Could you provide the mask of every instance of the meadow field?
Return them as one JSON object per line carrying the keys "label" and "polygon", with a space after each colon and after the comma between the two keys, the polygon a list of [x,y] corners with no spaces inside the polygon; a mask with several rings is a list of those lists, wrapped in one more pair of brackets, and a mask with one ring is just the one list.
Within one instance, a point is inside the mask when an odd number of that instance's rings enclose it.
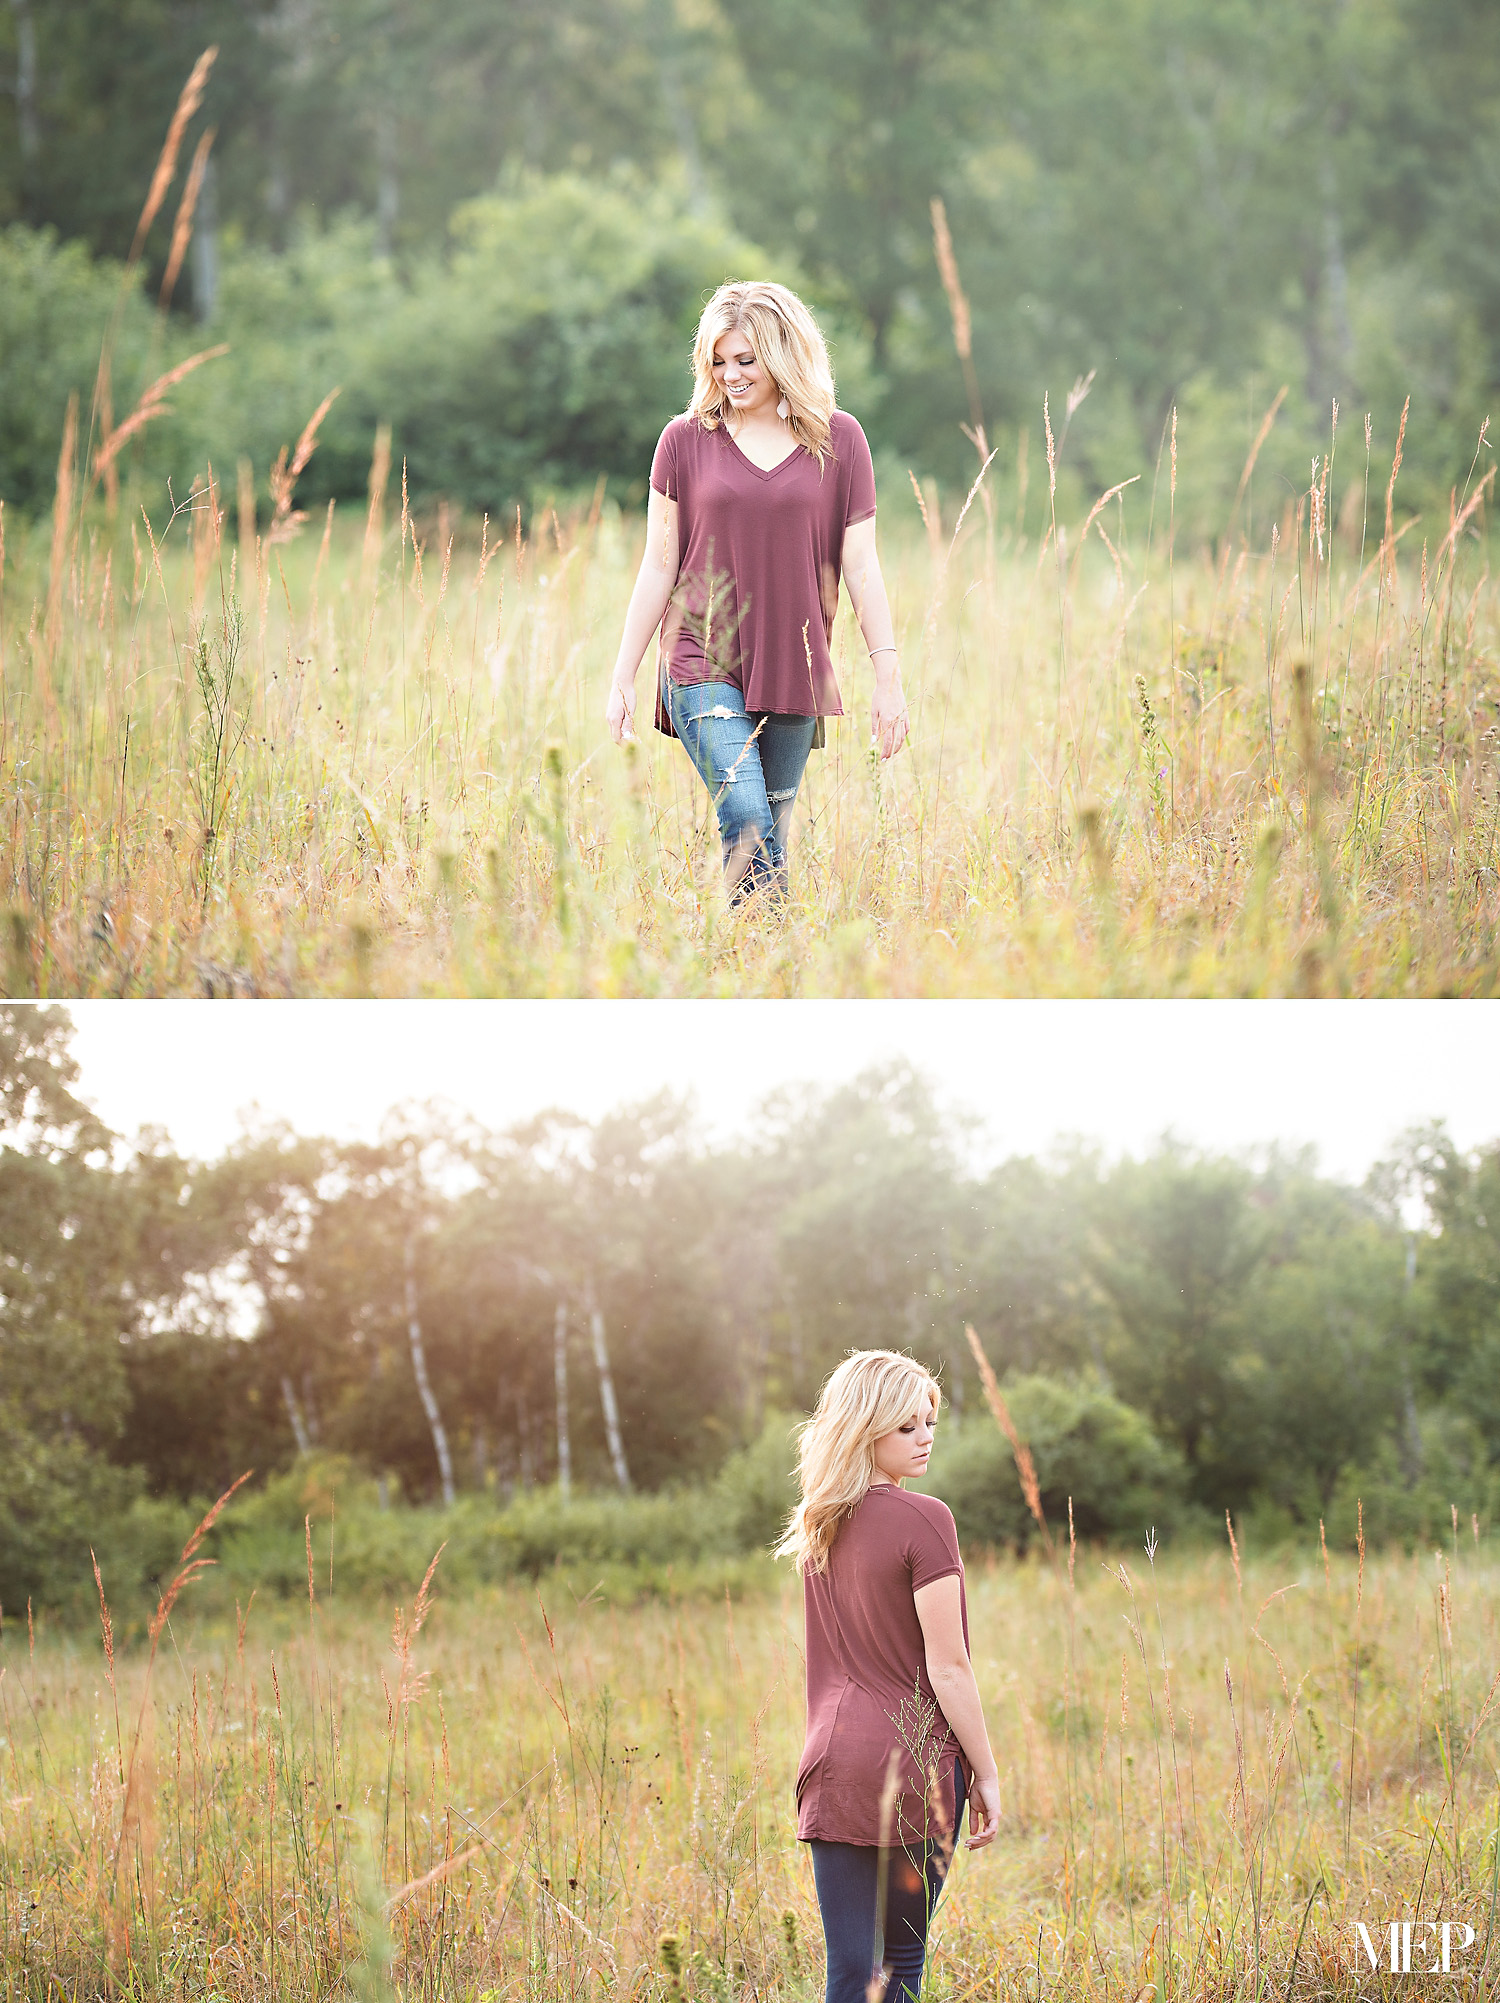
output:
{"label": "meadow field", "polygon": [[[721,1597],[702,1579],[644,1597],[570,1573],[449,1602],[441,1563],[395,1609],[339,1597],[335,1525],[308,1520],[308,1595],[199,1618],[176,1581],[128,1646],[103,1626],[28,1629],[8,1608],[0,1657],[0,1960],[7,2003],[98,1996],[311,1999],[814,1999],[821,1996],[821,1938],[807,1857],[793,1839],[792,1784],[803,1728],[800,1593],[768,1560]],[[972,1555],[969,1587],[974,1656],[1002,1772],[1005,1824],[991,1851],[959,1857],[936,1926],[929,1998],[1349,1998],[1404,1993],[1447,1952],[1456,1994],[1487,1999],[1500,1979],[1490,1949],[1497,1888],[1496,1677],[1500,1576],[1486,1539],[1455,1517],[1448,1548],[1409,1555],[1061,1550],[1053,1563]]]}
{"label": "meadow field", "polygon": [[868,665],[846,603],[834,643],[848,713],[811,761],[798,815],[792,898],[785,910],[725,910],[707,799],[680,749],[649,729],[651,664],[642,672],[640,746],[615,749],[602,724],[605,688],[643,529],[600,488],[592,504],[494,524],[407,508],[400,468],[378,440],[363,520],[333,507],[300,524],[287,468],[269,519],[243,466],[235,493],[210,469],[176,502],[83,503],[65,456],[52,524],[11,522],[0,590],[0,704],[6,988],[12,995],[420,995],[1493,994],[1498,984],[1500,605],[1483,540],[1489,477],[1456,494],[1442,521],[1401,516],[1395,478],[1346,422],[1331,475],[1325,451],[1300,497],[1246,473],[1215,549],[1188,550],[1174,528],[1179,442],[1128,491],[1066,507],[1066,464],[1056,493],[997,461],[968,497],[885,477],[882,536],[913,718],[912,748],[884,769],[868,753]]}

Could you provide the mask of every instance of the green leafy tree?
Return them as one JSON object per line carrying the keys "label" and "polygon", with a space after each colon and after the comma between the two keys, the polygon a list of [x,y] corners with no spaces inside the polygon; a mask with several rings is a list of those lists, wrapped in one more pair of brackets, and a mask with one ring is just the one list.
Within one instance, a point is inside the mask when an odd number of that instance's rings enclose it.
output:
{"label": "green leafy tree", "polygon": [[925,1082],[906,1065],[876,1067],[850,1083],[810,1097],[803,1089],[781,1092],[768,1101],[762,1144],[774,1166],[774,1265],[780,1283],[781,1332],[768,1381],[771,1400],[809,1407],[828,1373],[851,1347],[907,1348],[959,1378],[964,1298],[953,1225],[960,1182],[956,1135]]}
{"label": "green leafy tree", "polygon": [[327,1150],[280,1127],[247,1134],[213,1164],[182,1162],[159,1135],[140,1136],[131,1161],[126,1192],[134,1214],[140,1271],[152,1275],[153,1310],[128,1331],[122,1352],[129,1406],[115,1451],[116,1457],[145,1471],[150,1493],[190,1499],[217,1496],[249,1468],[266,1475],[289,1462],[296,1448],[266,1329],[317,1214]]}
{"label": "green leafy tree", "polygon": [[1413,1137],[1403,1167],[1406,1177],[1426,1191],[1432,1228],[1412,1243],[1416,1295],[1412,1305],[1415,1367],[1424,1401],[1465,1413],[1478,1428],[1491,1464],[1500,1464],[1500,1146],[1491,1145],[1467,1154],[1442,1129]]}
{"label": "green leafy tree", "polygon": [[966,147],[992,127],[1001,48],[994,0],[837,0],[810,10],[791,0],[773,0],[755,9],[730,9],[726,19],[754,101],[728,138],[724,194],[746,233],[765,241],[796,244],[799,261],[829,289],[856,305],[871,332],[877,367],[889,365],[903,295],[912,291],[941,302],[932,255],[930,201],[958,172]]}
{"label": "green leafy tree", "polygon": [[1190,1469],[1195,1497],[1216,1504],[1228,1471],[1248,1484],[1241,1442],[1242,1409],[1234,1361],[1247,1344],[1245,1293],[1265,1254],[1268,1227],[1251,1203],[1253,1176],[1247,1168],[1220,1160],[1196,1158],[1180,1147],[1168,1146],[1144,1162],[1123,1161],[1101,1185],[1092,1215],[1093,1232],[1087,1255],[1090,1274],[1113,1308],[1116,1326],[1107,1350],[1110,1378],[1119,1395],[1146,1413],[1161,1434],[1180,1448]]}
{"label": "green leafy tree", "polygon": [[1072,1376],[1088,1368],[1103,1371],[1107,1310],[1085,1259],[1091,1200],[1103,1173],[1100,1163],[1082,1153],[1049,1166],[1030,1158],[1013,1158],[998,1165],[961,1203],[961,1237],[967,1248],[964,1267],[969,1315],[997,1372]]}
{"label": "green leafy tree", "polygon": [[[126,255],[179,94],[196,61],[210,45],[219,49],[202,106],[189,132],[183,165],[203,129],[217,127],[214,150],[230,207],[250,201],[261,174],[250,141],[261,118],[270,81],[262,30],[273,13],[273,0],[20,0],[0,14],[0,65],[16,83],[0,127],[0,219],[48,226],[117,258]],[[156,226],[150,250],[159,275],[168,248],[175,197]],[[31,51],[29,95],[20,90],[23,45]]]}
{"label": "green leafy tree", "polygon": [[10,1606],[68,1597],[87,1581],[89,1540],[101,1541],[140,1483],[137,1474],[113,1465],[107,1452],[119,1433],[126,1403],[119,1337],[134,1319],[130,1233],[108,1158],[112,1136],[70,1090],[78,1072],[66,1049],[70,1023],[62,1010],[0,1004],[0,1437],[0,1603]]}

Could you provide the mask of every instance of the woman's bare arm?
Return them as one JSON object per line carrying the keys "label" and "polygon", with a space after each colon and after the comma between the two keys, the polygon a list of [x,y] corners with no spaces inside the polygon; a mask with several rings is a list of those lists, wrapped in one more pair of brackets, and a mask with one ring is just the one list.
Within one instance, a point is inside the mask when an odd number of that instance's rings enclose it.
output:
{"label": "woman's bare arm", "polygon": [[974,1775],[974,1795],[970,1802],[968,1848],[980,1848],[992,1841],[997,1831],[1000,1808],[998,1770],[988,1737],[980,1696],[963,1635],[960,1579],[954,1574],[916,1590],[914,1600],[923,1635],[928,1675],[938,1703],[969,1761]]}
{"label": "woman's bare arm", "polygon": [[877,554],[875,517],[846,528],[841,551],[841,572],[875,670],[872,703],[872,733],[887,760],[899,750],[908,733],[909,724],[888,598]]}
{"label": "woman's bare arm", "polygon": [[616,744],[634,737],[635,683],[645,651],[664,616],[679,572],[677,505],[652,488],[649,493],[646,545],[631,596],[611,680],[605,718]]}

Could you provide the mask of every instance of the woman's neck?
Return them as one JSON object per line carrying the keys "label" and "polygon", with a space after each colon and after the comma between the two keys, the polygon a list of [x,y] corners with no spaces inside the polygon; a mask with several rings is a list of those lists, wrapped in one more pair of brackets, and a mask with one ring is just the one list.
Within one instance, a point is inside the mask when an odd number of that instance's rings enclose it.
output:
{"label": "woman's neck", "polygon": [[748,431],[759,431],[769,437],[785,435],[789,428],[787,422],[778,415],[775,406],[771,405],[763,410],[749,411],[730,409],[726,414],[726,420],[731,436],[737,439]]}

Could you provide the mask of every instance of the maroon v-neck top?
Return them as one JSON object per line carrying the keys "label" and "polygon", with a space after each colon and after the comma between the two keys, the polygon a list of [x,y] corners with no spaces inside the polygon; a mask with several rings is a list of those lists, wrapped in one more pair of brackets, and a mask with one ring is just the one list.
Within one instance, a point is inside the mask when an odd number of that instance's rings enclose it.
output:
{"label": "maroon v-neck top", "polygon": [[[662,653],[672,679],[681,684],[724,680],[742,691],[746,709],[815,716],[843,714],[830,652],[845,529],[877,512],[870,448],[856,419],[836,410],[822,464],[801,445],[773,469],[758,468],[721,426],[708,431],[691,416],[674,417],[661,435],[652,465],[651,486],[677,504],[679,571],[662,629]],[[657,726],[665,725],[659,700]]]}
{"label": "maroon v-neck top", "polygon": [[[807,1734],[796,1783],[799,1838],[868,1846],[953,1838],[954,1765],[959,1762],[970,1785],[973,1776],[932,1690],[913,1594],[939,1578],[958,1575],[966,1651],[968,1634],[962,1563],[952,1514],[942,1501],[882,1483],[871,1488],[838,1532],[823,1573],[803,1573],[806,1626]],[[894,1808],[883,1830],[882,1794],[893,1772],[896,1785]]]}

